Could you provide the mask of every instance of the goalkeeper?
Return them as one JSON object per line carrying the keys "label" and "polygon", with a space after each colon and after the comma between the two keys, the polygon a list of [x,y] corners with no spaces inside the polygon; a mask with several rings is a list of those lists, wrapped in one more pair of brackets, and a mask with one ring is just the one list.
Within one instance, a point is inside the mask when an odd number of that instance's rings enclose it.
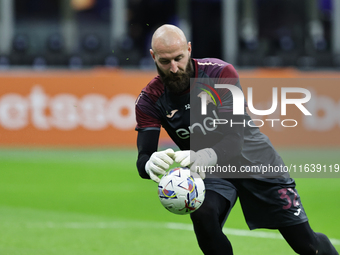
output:
{"label": "goalkeeper", "polygon": [[[159,182],[159,177],[166,172],[175,160],[182,166],[189,166],[193,172],[205,166],[228,165],[235,166],[238,170],[242,166],[284,166],[284,163],[266,136],[254,125],[240,125],[240,123],[251,123],[251,118],[247,115],[233,115],[233,100],[231,92],[225,88],[217,91],[200,79],[217,79],[224,84],[231,84],[241,89],[237,73],[232,65],[221,60],[212,58],[198,59],[191,58],[192,47],[181,30],[177,27],[170,25],[162,25],[153,34],[150,52],[159,73],[142,91],[136,101],[137,139],[138,154],[137,165],[140,177]],[[263,228],[278,229],[286,241],[297,254],[309,255],[334,255],[338,254],[326,235],[314,232],[309,225],[308,219],[295,186],[295,181],[286,173],[269,173],[265,176],[255,172],[242,175],[228,173],[215,176],[200,170],[199,173],[204,180],[206,191],[205,201],[199,209],[190,215],[199,246],[205,255],[233,254],[232,246],[227,236],[222,232],[222,228],[237,198],[239,198],[246,221],[250,229]],[[180,150],[175,152],[171,149],[157,152],[161,126],[163,127]],[[206,115],[195,114],[194,108],[201,105],[202,91],[209,91],[212,96],[216,91],[220,100],[206,100]],[[209,121],[216,118],[229,120],[239,125],[224,125],[212,126]]]}

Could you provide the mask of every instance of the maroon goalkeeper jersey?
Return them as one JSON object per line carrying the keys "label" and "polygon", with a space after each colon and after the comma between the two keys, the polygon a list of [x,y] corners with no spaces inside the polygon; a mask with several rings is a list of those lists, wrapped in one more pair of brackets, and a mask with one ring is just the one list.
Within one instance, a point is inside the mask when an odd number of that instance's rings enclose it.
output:
{"label": "maroon goalkeeper jersey", "polygon": [[[206,58],[204,59],[192,59],[194,67],[194,76],[191,80],[189,89],[181,94],[174,94],[167,90],[162,82],[160,76],[156,76],[142,91],[136,101],[136,109],[137,131],[150,130],[159,130],[163,127],[178,147],[182,150],[192,150],[196,151],[205,148],[213,148],[216,152],[218,156],[218,163],[223,164],[230,164],[238,166],[257,166],[261,167],[265,165],[280,166],[284,165],[283,161],[272,145],[267,136],[260,132],[259,128],[253,123],[249,115],[245,112],[242,117],[243,123],[251,123],[251,125],[246,125],[240,129],[229,129],[224,125],[214,125],[212,120],[232,115],[233,109],[233,100],[232,93],[227,89],[214,89],[213,84],[208,84],[210,79],[221,84],[232,84],[242,90],[237,72],[231,64],[215,58]],[[230,131],[237,132],[231,135],[239,137],[243,140],[242,148],[235,158],[228,158],[228,155],[223,155],[223,147],[232,146],[226,137]],[[199,110],[202,102],[200,96],[202,92],[206,92],[211,96],[207,102],[207,114],[203,116]],[[284,175],[281,173],[276,173],[270,176]],[[246,107],[246,101],[244,101],[244,107]],[[214,147],[217,143],[219,147]]]}

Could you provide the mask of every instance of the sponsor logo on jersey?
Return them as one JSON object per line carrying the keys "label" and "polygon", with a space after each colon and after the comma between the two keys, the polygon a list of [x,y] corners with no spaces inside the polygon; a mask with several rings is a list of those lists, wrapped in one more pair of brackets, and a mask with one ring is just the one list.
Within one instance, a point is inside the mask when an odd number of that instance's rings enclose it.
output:
{"label": "sponsor logo on jersey", "polygon": [[[203,135],[207,135],[207,131],[209,132],[214,131],[217,127],[217,125],[214,125],[214,118],[210,117],[207,117],[203,119],[202,123],[196,122],[191,124],[187,129],[185,128],[180,128],[176,130],[176,134],[177,134],[179,138],[183,139],[187,139],[191,136],[189,135],[192,134],[195,132],[199,132],[201,131]],[[215,118],[218,118],[218,116],[215,110],[213,110],[212,113]]]}

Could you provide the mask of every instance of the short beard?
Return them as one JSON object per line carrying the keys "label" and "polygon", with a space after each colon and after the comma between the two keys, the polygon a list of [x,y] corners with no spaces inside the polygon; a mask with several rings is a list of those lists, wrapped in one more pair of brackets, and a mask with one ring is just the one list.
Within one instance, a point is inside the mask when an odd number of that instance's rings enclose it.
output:
{"label": "short beard", "polygon": [[182,71],[178,70],[176,74],[171,72],[167,75],[158,67],[157,63],[155,63],[159,74],[165,87],[171,92],[175,94],[179,94],[186,90],[190,85],[190,78],[192,77],[193,73],[193,69],[192,64],[190,58],[186,67],[185,71]]}

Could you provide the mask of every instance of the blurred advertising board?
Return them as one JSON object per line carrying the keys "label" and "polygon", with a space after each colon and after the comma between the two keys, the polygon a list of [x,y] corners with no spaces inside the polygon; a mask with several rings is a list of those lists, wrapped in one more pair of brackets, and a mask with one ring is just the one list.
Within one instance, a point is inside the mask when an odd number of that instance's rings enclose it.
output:
{"label": "blurred advertising board", "polygon": [[[135,146],[136,139],[134,106],[135,101],[141,90],[154,76],[156,72],[129,70],[110,70],[95,69],[84,71],[46,71],[42,72],[16,71],[8,71],[0,73],[0,146],[12,145],[23,146]],[[267,116],[250,114],[253,118],[255,123],[271,140],[274,145],[281,146],[321,146],[340,145],[340,74],[333,72],[304,73],[293,70],[265,70],[260,69],[251,71],[240,71],[241,83],[246,99],[249,99],[249,87],[252,88],[252,107],[258,110],[264,110],[272,108],[275,97],[278,105],[273,112]],[[306,116],[297,105],[287,104],[286,115],[282,115],[281,102],[283,88],[294,88],[306,88],[311,94],[311,100],[302,104],[312,115]],[[300,98],[306,96],[302,93],[287,93],[287,98]],[[163,129],[161,139],[167,140],[167,136]]]}
{"label": "blurred advertising board", "polygon": [[136,139],[134,105],[141,88],[153,77],[150,73],[126,71],[113,71],[109,72],[95,70],[97,71],[58,71],[34,73],[18,72],[0,75],[0,145],[19,145],[40,146],[51,145],[72,146],[95,145],[99,146],[106,145],[129,145],[134,144]]}

